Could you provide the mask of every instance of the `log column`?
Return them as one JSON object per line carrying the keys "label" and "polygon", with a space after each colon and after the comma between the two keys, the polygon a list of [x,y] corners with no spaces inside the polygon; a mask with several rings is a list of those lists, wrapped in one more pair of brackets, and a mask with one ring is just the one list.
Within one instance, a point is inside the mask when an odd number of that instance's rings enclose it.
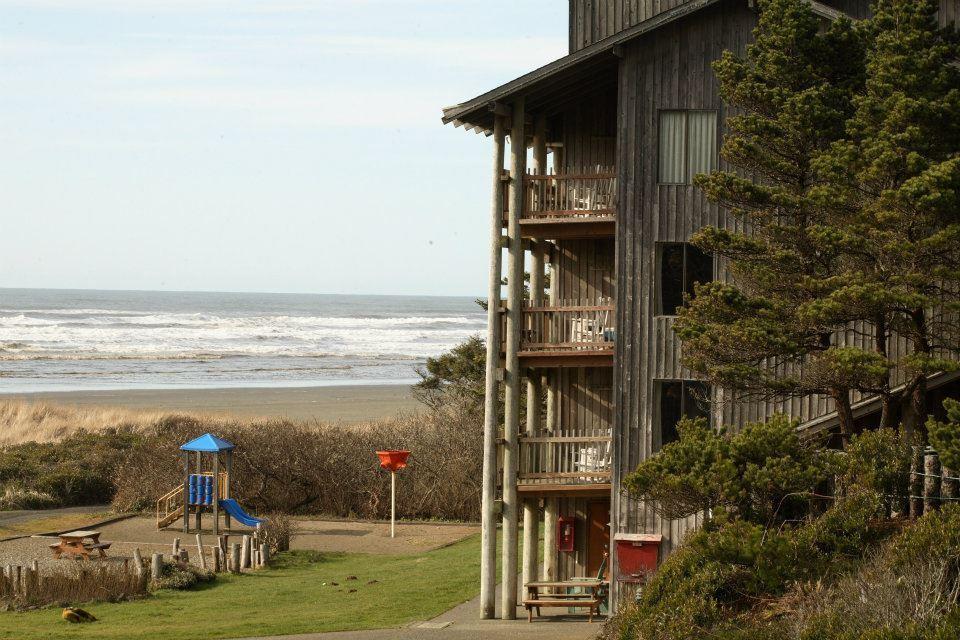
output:
{"label": "log column", "polygon": [[[553,581],[558,579],[557,565],[558,561],[557,532],[557,523],[559,515],[559,503],[557,498],[546,498],[544,509],[544,557],[542,579],[546,581]],[[558,436],[557,403],[558,399],[559,369],[553,369],[548,376],[546,391],[546,420],[545,429],[548,436]],[[555,248],[549,259],[550,269],[549,298],[548,303],[552,307],[557,304],[559,280],[556,266],[558,259]],[[548,445],[547,462],[548,466],[547,471],[554,471],[553,464],[554,453],[552,445]]]}
{"label": "log column", "polygon": [[520,333],[522,318],[524,266],[524,249],[520,233],[519,220],[523,204],[523,177],[526,165],[525,116],[524,98],[519,96],[513,104],[510,139],[510,175],[507,262],[506,357],[505,368],[505,414],[503,472],[503,538],[501,607],[503,619],[516,619],[518,559],[517,554],[519,509],[517,491],[519,416],[522,377],[518,357]]}
{"label": "log column", "polygon": [[481,583],[480,594],[482,620],[495,618],[496,549],[497,527],[496,519],[497,449],[497,440],[499,424],[499,385],[498,374],[500,363],[500,323],[502,260],[501,242],[503,202],[502,175],[504,164],[504,150],[505,124],[503,116],[495,116],[494,134],[492,194],[487,319],[488,325],[486,353],[482,493],[482,515]]}
{"label": "log column", "polygon": [[[523,504],[523,546],[522,579],[523,584],[537,580],[538,572],[539,532],[539,499],[527,498]],[[541,373],[535,370],[527,370],[527,381],[526,436],[538,436],[541,428],[541,404],[542,400]],[[542,306],[543,302],[544,266],[542,249],[543,241],[536,239],[531,242],[530,281],[530,305],[536,307]],[[545,174],[547,163],[546,130],[546,116],[538,115],[535,119],[533,142],[533,169],[535,174]]]}

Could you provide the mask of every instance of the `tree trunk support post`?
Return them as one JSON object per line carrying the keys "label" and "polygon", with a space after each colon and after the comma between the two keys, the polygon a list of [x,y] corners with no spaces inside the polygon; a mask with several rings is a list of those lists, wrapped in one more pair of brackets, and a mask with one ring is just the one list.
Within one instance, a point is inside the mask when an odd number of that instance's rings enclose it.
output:
{"label": "tree trunk support post", "polygon": [[480,603],[482,620],[495,618],[496,546],[496,493],[498,457],[499,403],[500,317],[502,262],[502,251],[501,247],[503,200],[502,175],[504,163],[505,118],[499,115],[494,119],[493,152],[492,205],[487,306],[488,325],[486,347],[482,490],[482,526]]}
{"label": "tree trunk support post", "polygon": [[[523,538],[522,581],[524,585],[537,579],[538,565],[540,512],[538,499],[527,498],[523,504]],[[541,429],[541,405],[542,395],[541,372],[527,369],[527,380],[526,436],[538,436]],[[542,242],[534,240],[531,245],[530,256],[530,306],[539,307],[543,305],[544,269]],[[546,173],[547,157],[546,134],[546,117],[539,113],[534,121],[533,151],[534,173],[541,175]]]}
{"label": "tree trunk support post", "polygon": [[519,222],[524,200],[523,181],[526,166],[525,99],[519,96],[513,104],[510,140],[510,178],[508,220],[506,342],[503,478],[503,539],[501,609],[503,619],[516,619],[518,559],[517,554],[519,517],[517,485],[519,421],[521,388],[521,375],[519,363],[519,343],[522,318],[524,263],[524,251]]}

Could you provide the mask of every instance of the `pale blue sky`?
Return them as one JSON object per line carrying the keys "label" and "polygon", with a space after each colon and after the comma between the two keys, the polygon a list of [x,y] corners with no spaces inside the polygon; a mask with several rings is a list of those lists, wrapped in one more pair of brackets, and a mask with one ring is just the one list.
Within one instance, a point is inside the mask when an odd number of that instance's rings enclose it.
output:
{"label": "pale blue sky", "polygon": [[440,124],[440,107],[466,99],[565,54],[567,1],[557,0],[0,0],[0,234],[0,287],[26,287],[481,295],[485,290],[489,199],[490,139]]}

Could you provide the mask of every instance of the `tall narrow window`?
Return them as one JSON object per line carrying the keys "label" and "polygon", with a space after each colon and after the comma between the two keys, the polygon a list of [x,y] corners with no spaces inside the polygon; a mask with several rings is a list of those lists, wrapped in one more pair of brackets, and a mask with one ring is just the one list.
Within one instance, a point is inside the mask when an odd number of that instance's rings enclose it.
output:
{"label": "tall narrow window", "polygon": [[690,184],[697,174],[710,172],[716,169],[717,159],[717,111],[698,111],[664,110],[659,112],[659,183],[664,184]]}
{"label": "tall narrow window", "polygon": [[666,380],[657,383],[659,395],[658,437],[654,443],[657,448],[661,448],[678,438],[677,426],[682,418],[706,418],[709,425],[710,419],[710,386],[701,382],[685,380]]}
{"label": "tall narrow window", "polygon": [[695,284],[713,281],[713,258],[690,243],[660,243],[660,270],[659,315],[675,315],[678,308],[683,304],[684,294],[695,295]]}

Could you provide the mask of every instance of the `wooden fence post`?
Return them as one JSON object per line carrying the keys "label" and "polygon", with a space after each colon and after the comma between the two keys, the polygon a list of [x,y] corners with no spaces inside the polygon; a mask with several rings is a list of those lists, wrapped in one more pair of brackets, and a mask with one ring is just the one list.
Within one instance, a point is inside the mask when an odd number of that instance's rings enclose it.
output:
{"label": "wooden fence post", "polygon": [[142,582],[144,577],[144,570],[142,557],[139,548],[135,548],[133,552],[134,569],[138,579]]}
{"label": "wooden fence post", "polygon": [[162,576],[163,558],[163,554],[157,553],[153,553],[151,559],[151,578],[154,580],[159,580]]}
{"label": "wooden fence post", "polygon": [[261,567],[267,566],[269,562],[270,552],[268,544],[262,542],[260,546],[260,551],[259,558]]}
{"label": "wooden fence post", "polygon": [[941,487],[941,496],[944,502],[948,503],[955,502],[958,495],[958,491],[960,487],[956,478],[956,471],[947,467],[941,466],[941,474],[942,478]]}
{"label": "wooden fence post", "polygon": [[233,543],[231,547],[230,562],[230,571],[238,575],[241,571],[241,544],[237,543]]}
{"label": "wooden fence post", "polygon": [[180,547],[181,539],[178,537],[173,540],[171,555],[175,560],[179,558],[180,554]]}
{"label": "wooden fence post", "polygon": [[924,509],[924,513],[929,513],[938,508],[940,503],[941,475],[939,456],[934,452],[930,451],[925,454],[924,459],[923,505]]}
{"label": "wooden fence post", "polygon": [[202,537],[200,533],[197,533],[196,536],[198,555],[199,561],[199,565],[201,569],[206,569],[207,567],[206,561],[203,549],[202,541]]}
{"label": "wooden fence post", "polygon": [[240,565],[242,569],[249,569],[251,566],[251,540],[249,535],[242,536],[241,551],[241,563]]}
{"label": "wooden fence post", "polygon": [[923,512],[923,500],[921,494],[923,490],[923,478],[921,470],[923,465],[923,449],[918,446],[912,448],[911,465],[911,472],[909,482],[909,487],[910,503],[909,514],[911,519],[917,519]]}

